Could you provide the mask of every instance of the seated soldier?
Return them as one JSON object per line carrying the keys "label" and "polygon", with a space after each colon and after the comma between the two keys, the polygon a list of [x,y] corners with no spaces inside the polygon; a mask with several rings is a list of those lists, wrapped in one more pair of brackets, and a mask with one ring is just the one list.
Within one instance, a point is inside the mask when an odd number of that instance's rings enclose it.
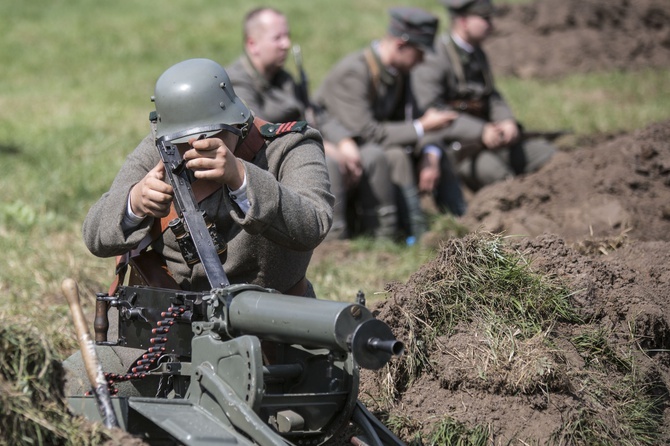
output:
{"label": "seated soldier", "polygon": [[[333,223],[328,240],[346,238],[359,232],[383,238],[391,238],[395,235],[397,226],[397,213],[388,170],[382,151],[376,150],[361,150],[345,128],[331,115],[322,110],[317,110],[309,100],[306,85],[298,85],[284,67],[291,44],[288,21],[284,14],[274,8],[262,7],[249,11],[244,22],[244,53],[227,70],[238,95],[257,117],[274,122],[287,122],[306,119],[322,133],[331,183],[331,191],[335,196]],[[347,211],[354,208],[354,215],[349,220],[356,224],[348,224]]]}
{"label": "seated soldier", "polygon": [[459,149],[450,154],[456,160],[458,173],[467,185],[475,191],[484,186],[520,174],[535,171],[550,159],[556,148],[544,139],[531,139],[524,141],[519,126],[509,106],[496,88],[490,66],[481,45],[491,32],[494,8],[490,0],[442,0],[451,15],[450,33],[440,36],[436,42],[436,53],[427,56],[423,64],[414,71],[413,84],[418,104],[422,107],[434,106],[458,111],[460,115],[444,133],[445,140],[455,141],[454,148]]}
{"label": "seated soldier", "polygon": [[390,22],[387,34],[364,49],[348,55],[335,65],[323,82],[317,94],[317,103],[335,116],[354,135],[364,151],[373,147],[377,150],[383,150],[390,168],[391,175],[405,228],[410,240],[419,238],[426,228],[426,221],[420,205],[414,170],[413,153],[421,158],[419,165],[424,168],[428,154],[420,152],[422,138],[450,125],[457,114],[452,111],[442,111],[432,108],[421,114],[415,103],[410,85],[410,71],[423,60],[424,51],[432,51],[432,45],[438,22],[436,17],[418,8],[399,7],[390,10]]}

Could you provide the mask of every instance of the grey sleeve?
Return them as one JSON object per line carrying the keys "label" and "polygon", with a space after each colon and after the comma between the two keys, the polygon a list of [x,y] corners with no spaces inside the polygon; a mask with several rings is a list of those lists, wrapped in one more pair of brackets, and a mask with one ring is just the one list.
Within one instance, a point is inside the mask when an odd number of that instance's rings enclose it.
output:
{"label": "grey sleeve", "polygon": [[101,257],[110,257],[122,254],[136,247],[149,232],[153,223],[153,218],[146,218],[137,228],[125,234],[121,227],[121,223],[126,210],[127,202],[130,189],[146,175],[161,159],[154,145],[154,136],[150,133],[126,159],[108,191],[90,208],[82,228],[84,243],[92,254]]}
{"label": "grey sleeve", "polygon": [[277,177],[271,172],[245,161],[247,176],[247,195],[251,206],[246,215],[230,214],[247,233],[260,235],[281,246],[298,251],[305,251],[313,249],[324,239],[331,226],[334,198],[331,193],[323,146],[318,132],[310,130],[308,137],[301,134],[293,134],[283,137],[288,139],[288,147],[284,150],[268,147],[270,168],[277,171]]}

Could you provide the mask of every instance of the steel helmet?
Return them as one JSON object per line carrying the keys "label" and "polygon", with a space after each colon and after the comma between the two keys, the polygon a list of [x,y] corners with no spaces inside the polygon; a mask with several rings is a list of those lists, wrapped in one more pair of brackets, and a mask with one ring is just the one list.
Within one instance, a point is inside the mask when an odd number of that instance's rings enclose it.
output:
{"label": "steel helmet", "polygon": [[244,136],[252,118],[251,112],[241,99],[236,96],[230,78],[222,66],[209,59],[199,58],[186,60],[176,64],[166,70],[157,80],[152,100],[155,104],[156,112],[157,138],[164,138],[174,143],[185,142],[191,137],[203,135],[208,137],[225,130]]}

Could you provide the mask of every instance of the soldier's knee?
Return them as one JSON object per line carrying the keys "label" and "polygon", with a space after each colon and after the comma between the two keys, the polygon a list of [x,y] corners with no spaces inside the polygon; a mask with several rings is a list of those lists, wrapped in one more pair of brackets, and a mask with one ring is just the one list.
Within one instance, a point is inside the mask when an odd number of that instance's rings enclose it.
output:
{"label": "soldier's knee", "polygon": [[526,155],[527,162],[525,168],[525,173],[533,172],[537,170],[550,160],[557,150],[553,143],[547,140],[538,138],[538,139],[529,140],[524,145],[524,151]]}

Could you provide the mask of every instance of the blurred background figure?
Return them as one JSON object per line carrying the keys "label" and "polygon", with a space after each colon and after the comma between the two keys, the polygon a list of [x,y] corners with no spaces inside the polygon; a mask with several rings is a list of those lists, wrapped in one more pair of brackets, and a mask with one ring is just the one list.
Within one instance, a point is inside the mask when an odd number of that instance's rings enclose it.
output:
{"label": "blurred background figure", "polygon": [[350,54],[339,61],[326,77],[317,94],[317,103],[336,116],[353,135],[364,150],[382,150],[389,165],[400,216],[401,225],[410,244],[417,239],[426,231],[426,219],[421,209],[414,168],[414,157],[421,158],[420,167],[428,163],[422,159],[430,156],[420,151],[422,138],[451,124],[457,114],[452,111],[442,111],[432,108],[421,114],[414,100],[410,82],[410,71],[423,60],[424,52],[431,51],[439,19],[424,10],[408,7],[398,7],[390,10],[390,22],[386,35],[366,48]]}
{"label": "blurred background figure", "polygon": [[456,142],[450,146],[455,150],[451,152],[459,175],[470,188],[475,191],[484,186],[512,176],[537,170],[551,158],[556,148],[545,139],[525,137],[510,108],[495,86],[493,76],[486,55],[481,46],[492,30],[492,22],[495,10],[491,0],[441,0],[451,16],[450,33],[438,36],[435,53],[428,55],[423,63],[414,72],[413,85],[419,107],[434,106],[458,111],[460,115],[444,134],[445,139]]}
{"label": "blurred background figure", "polygon": [[[301,55],[297,52],[297,64],[302,74],[299,84],[284,67],[292,47],[288,20],[283,13],[273,8],[265,7],[252,10],[246,15],[243,26],[244,53],[227,69],[238,96],[243,99],[255,115],[270,122],[286,122],[306,120],[323,134],[332,194],[336,197],[332,227],[326,239],[330,240],[346,238],[358,231],[387,239],[394,235],[397,224],[397,214],[393,197],[390,192],[386,192],[390,187],[389,175],[381,152],[361,151],[348,130],[323,109],[317,107],[310,101],[307,77],[302,70]],[[372,221],[368,215],[378,217]],[[352,211],[353,215],[346,216],[348,211]]]}

